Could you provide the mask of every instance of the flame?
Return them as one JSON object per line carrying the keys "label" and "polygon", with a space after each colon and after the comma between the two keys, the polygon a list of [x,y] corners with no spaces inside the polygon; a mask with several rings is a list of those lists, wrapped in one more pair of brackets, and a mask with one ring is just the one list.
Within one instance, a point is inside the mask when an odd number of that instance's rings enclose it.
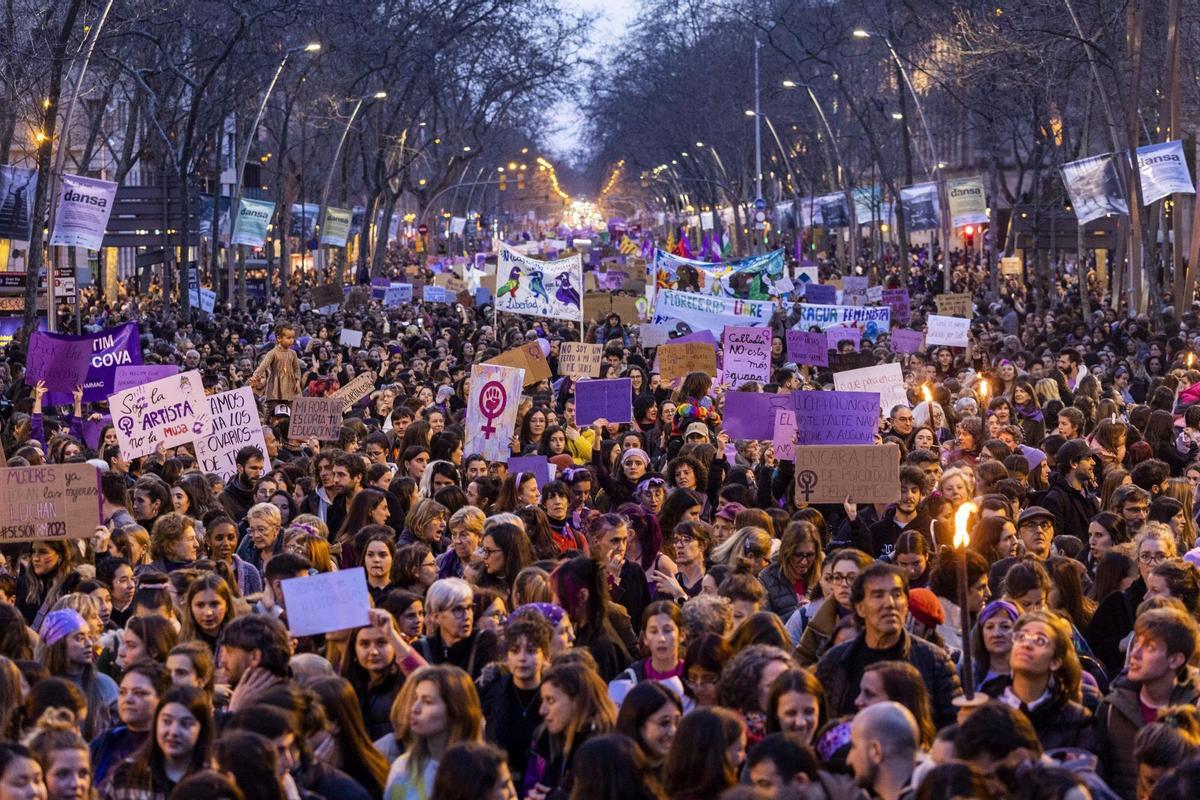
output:
{"label": "flame", "polygon": [[1190,370],[1194,363],[1195,357],[1195,353],[1189,353],[1187,359],[1187,365]]}
{"label": "flame", "polygon": [[977,507],[972,502],[966,502],[955,512],[955,533],[953,541],[954,548],[965,548],[969,542],[969,535],[967,529],[968,517],[977,511]]}
{"label": "flame", "polygon": [[989,386],[987,381],[988,380],[984,379],[980,381],[980,393],[981,399],[987,399],[989,392]]}
{"label": "flame", "polygon": [[927,383],[921,387],[922,394],[925,402],[928,403],[932,403],[933,399],[931,391]]}

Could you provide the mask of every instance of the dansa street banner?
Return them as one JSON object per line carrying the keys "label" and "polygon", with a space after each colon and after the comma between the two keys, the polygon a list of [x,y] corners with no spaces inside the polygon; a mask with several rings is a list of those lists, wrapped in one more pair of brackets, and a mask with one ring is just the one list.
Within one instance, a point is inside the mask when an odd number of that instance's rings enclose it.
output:
{"label": "dansa street banner", "polygon": [[1142,201],[1145,206],[1174,193],[1194,194],[1195,190],[1180,141],[1170,141],[1162,143],[1143,146],[1136,149],[1141,181]]}
{"label": "dansa street banner", "polygon": [[263,247],[267,237],[269,225],[273,216],[275,204],[271,201],[264,201],[247,198],[241,198],[238,213],[234,225],[230,244],[257,247]]}
{"label": "dansa street banner", "polygon": [[64,173],[59,194],[59,203],[50,244],[56,246],[67,246],[84,247],[91,250],[99,250],[111,214],[117,188],[117,183]]}
{"label": "dansa street banner", "polygon": [[1060,169],[1079,225],[1107,215],[1125,215],[1129,213],[1121,164],[1117,154],[1109,153],[1078,160],[1062,165]]}
{"label": "dansa street banner", "polygon": [[946,190],[952,226],[956,228],[968,224],[988,223],[986,195],[982,182],[978,176],[972,178],[950,179],[946,180]]}
{"label": "dansa street banner", "polygon": [[574,321],[582,321],[582,258],[578,254],[554,261],[540,261],[518,253],[506,244],[501,244],[498,256],[495,308],[501,312]]}

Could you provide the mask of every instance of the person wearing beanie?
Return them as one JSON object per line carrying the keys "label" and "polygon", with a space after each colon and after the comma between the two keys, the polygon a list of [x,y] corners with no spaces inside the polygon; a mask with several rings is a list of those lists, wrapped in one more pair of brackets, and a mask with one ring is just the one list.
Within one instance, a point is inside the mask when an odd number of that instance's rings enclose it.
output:
{"label": "person wearing beanie", "polygon": [[1012,646],[1012,628],[1022,612],[1015,604],[1006,600],[993,600],[984,607],[971,634],[971,642],[973,657],[974,683],[977,691],[986,692],[984,688],[1005,681],[1010,674],[1009,656]]}

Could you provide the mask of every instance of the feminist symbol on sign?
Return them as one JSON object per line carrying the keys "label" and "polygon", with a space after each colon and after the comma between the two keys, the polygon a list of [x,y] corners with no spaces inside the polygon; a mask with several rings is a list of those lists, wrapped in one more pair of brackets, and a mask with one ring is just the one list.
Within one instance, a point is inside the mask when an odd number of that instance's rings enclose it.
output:
{"label": "feminist symbol on sign", "polygon": [[501,382],[493,380],[485,384],[482,388],[479,395],[479,409],[487,421],[481,429],[486,439],[496,432],[496,427],[491,423],[503,413],[507,403],[507,394],[504,386]]}
{"label": "feminist symbol on sign", "polygon": [[818,480],[817,475],[813,470],[804,470],[799,473],[797,477],[799,488],[804,494],[804,498],[805,502],[809,502],[814,491]]}

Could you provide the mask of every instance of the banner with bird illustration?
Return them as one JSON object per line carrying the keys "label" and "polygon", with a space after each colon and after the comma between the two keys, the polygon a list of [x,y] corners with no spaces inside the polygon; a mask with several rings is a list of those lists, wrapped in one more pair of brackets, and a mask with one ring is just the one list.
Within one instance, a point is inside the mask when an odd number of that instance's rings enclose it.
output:
{"label": "banner with bird illustration", "polygon": [[519,253],[507,245],[501,244],[498,256],[495,309],[502,312],[574,321],[582,321],[582,257],[577,254],[570,257],[553,261],[540,261]]}

